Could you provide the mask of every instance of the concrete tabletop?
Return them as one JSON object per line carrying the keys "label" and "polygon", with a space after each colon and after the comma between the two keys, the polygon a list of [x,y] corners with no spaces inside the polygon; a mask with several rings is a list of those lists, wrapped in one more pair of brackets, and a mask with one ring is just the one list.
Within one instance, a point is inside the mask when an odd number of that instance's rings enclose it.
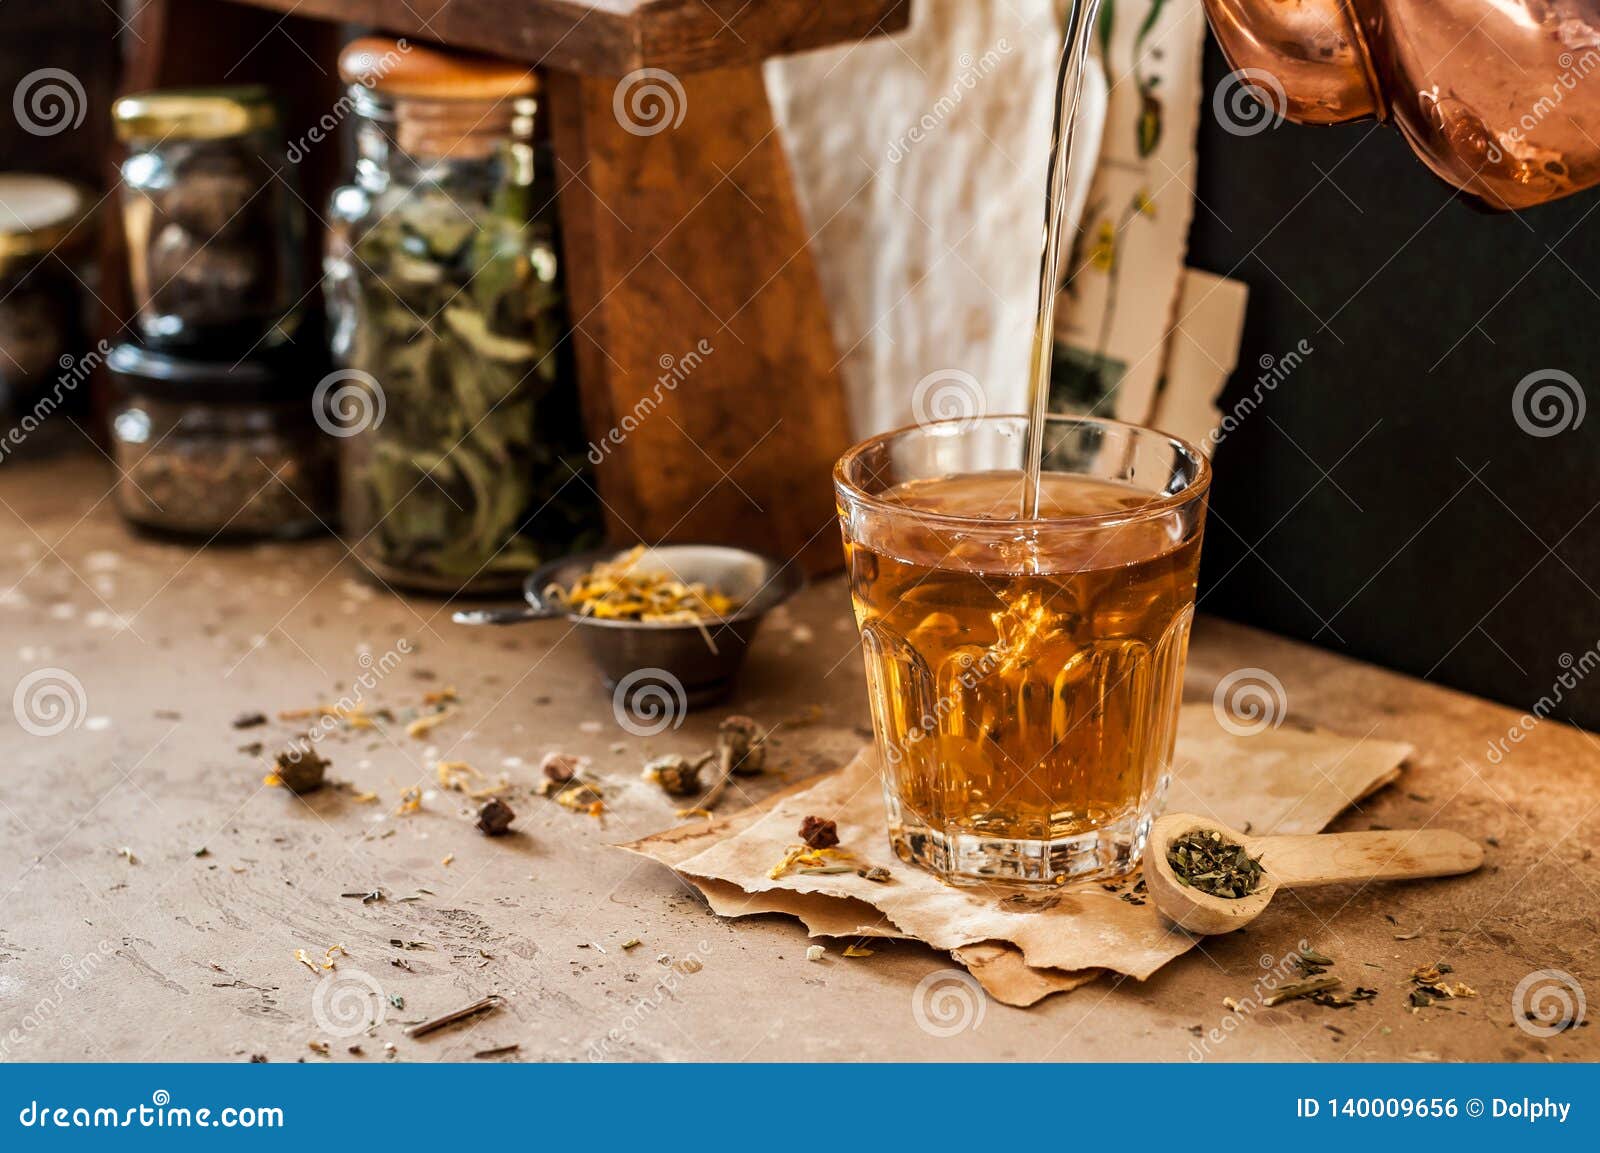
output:
{"label": "concrete tabletop", "polygon": [[[1196,626],[1186,693],[1206,700],[1219,679],[1242,666],[1268,669],[1285,684],[1291,719],[1417,747],[1400,781],[1343,816],[1334,828],[1446,826],[1487,843],[1486,867],[1454,881],[1311,892],[1276,904],[1246,931],[1206,942],[1144,983],[1106,978],[1024,1010],[988,1002],[952,1037],[919,1028],[913,1000],[919,981],[952,961],[917,943],[875,943],[871,957],[807,960],[804,929],[781,916],[720,920],[671,871],[611,847],[676,823],[669,802],[638,777],[646,756],[709,747],[718,721],[734,710],[780,728],[773,773],[747,784],[752,798],[846,761],[867,736],[862,665],[842,581],[814,585],[767,626],[734,698],[654,737],[624,731],[577,641],[562,622],[468,632],[436,601],[402,599],[363,584],[337,542],[198,550],[131,537],[116,518],[98,458],[0,467],[0,666],[14,709],[0,714],[0,1060],[471,1060],[586,1060],[599,1053],[620,1060],[1600,1060],[1600,1028],[1542,1028],[1538,1017],[1600,997],[1600,743],[1590,734],[1353,661],[1210,618]],[[317,745],[344,787],[299,797],[262,784],[269,754],[306,725],[275,718],[349,696],[364,682],[362,707],[395,717],[368,730],[337,729]],[[1304,939],[1380,995],[1344,1010],[1297,1002],[1239,1012],[1262,968]],[[473,829],[462,795],[439,790],[434,765],[443,758],[509,777],[521,835],[490,840]],[[599,820],[532,794],[550,750],[590,757],[609,809]],[[1440,960],[1478,994],[1412,1011],[1409,973]],[[500,1010],[417,1040],[405,1028],[495,993]],[[447,720],[417,738],[404,731],[413,709],[449,686],[458,697]],[[426,788],[420,813],[394,815],[402,788]],[[252,729],[232,725],[250,711],[272,719]],[[337,944],[335,970],[312,969]]]}

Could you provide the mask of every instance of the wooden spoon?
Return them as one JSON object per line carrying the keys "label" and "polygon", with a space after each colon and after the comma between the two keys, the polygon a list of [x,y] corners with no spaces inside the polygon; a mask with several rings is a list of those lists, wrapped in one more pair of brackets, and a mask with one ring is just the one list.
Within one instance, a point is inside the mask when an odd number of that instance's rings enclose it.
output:
{"label": "wooden spoon", "polygon": [[[1263,912],[1278,889],[1375,880],[1402,880],[1463,874],[1477,869],[1483,861],[1483,847],[1458,833],[1446,830],[1377,831],[1329,834],[1250,837],[1207,818],[1182,813],[1165,815],[1155,822],[1144,858],[1144,877],[1148,890],[1162,914],[1185,929],[1204,936],[1238,929]],[[1215,831],[1260,859],[1264,872],[1257,890],[1241,898],[1217,897],[1179,882],[1167,858],[1171,843],[1195,831]]]}

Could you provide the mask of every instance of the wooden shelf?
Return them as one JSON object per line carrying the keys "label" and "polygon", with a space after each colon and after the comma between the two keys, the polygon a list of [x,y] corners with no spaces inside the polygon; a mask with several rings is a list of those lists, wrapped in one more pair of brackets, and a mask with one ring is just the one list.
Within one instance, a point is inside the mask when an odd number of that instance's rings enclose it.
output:
{"label": "wooden shelf", "polygon": [[235,0],[250,5],[297,16],[369,25],[386,32],[529,61],[552,69],[617,77],[643,67],[658,67],[677,73],[756,63],[766,58],[899,31],[910,21],[911,0],[629,0]]}

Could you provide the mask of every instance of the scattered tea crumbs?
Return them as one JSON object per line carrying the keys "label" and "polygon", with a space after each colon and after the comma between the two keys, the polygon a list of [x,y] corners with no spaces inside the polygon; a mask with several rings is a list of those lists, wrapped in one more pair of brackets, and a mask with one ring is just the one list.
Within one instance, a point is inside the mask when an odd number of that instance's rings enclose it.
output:
{"label": "scattered tea crumbs", "polygon": [[856,945],[850,945],[845,948],[843,952],[843,956],[849,958],[862,958],[874,955],[874,950]]}
{"label": "scattered tea crumbs", "polygon": [[473,1057],[480,1060],[499,1058],[517,1053],[521,1047],[517,1042],[511,1044],[474,1052]]}
{"label": "scattered tea crumbs", "polygon": [[651,759],[643,766],[642,779],[657,785],[669,796],[680,797],[695,795],[702,791],[701,771],[716,755],[708,752],[693,760],[680,754],[669,754]]}
{"label": "scattered tea crumbs", "polygon": [[574,755],[556,752],[546,754],[541,763],[541,770],[548,781],[560,784],[571,782],[577,775],[583,765],[583,758]]}
{"label": "scattered tea crumbs", "polygon": [[875,883],[884,884],[889,883],[892,879],[892,875],[887,868],[880,866],[873,866],[856,870],[858,875],[867,880]]}
{"label": "scattered tea crumbs", "polygon": [[420,786],[411,786],[402,791],[399,803],[395,811],[396,815],[405,816],[414,814],[422,810],[422,791]]}
{"label": "scattered tea crumbs", "polygon": [[453,853],[447,853],[441,860],[441,865],[447,867],[453,863],[455,856]]}
{"label": "scattered tea crumbs", "polygon": [[483,774],[465,761],[437,761],[436,766],[436,776],[440,787],[448,791],[467,792],[470,781],[483,779]]}
{"label": "scattered tea crumbs", "polygon": [[330,763],[310,747],[293,747],[275,755],[275,769],[263,778],[263,784],[269,787],[282,787],[297,795],[310,793],[323,786]]}
{"label": "scattered tea crumbs", "polygon": [[491,837],[501,835],[507,832],[515,818],[515,814],[509,805],[497,798],[491,798],[480,808],[475,826],[484,834]]}
{"label": "scattered tea crumbs", "polygon": [[322,971],[316,963],[312,961],[304,948],[295,950],[294,955],[294,960],[308,968],[315,975],[320,976]]}
{"label": "scattered tea crumbs", "polygon": [[442,689],[425,693],[423,699],[425,706],[437,706],[458,701],[457,690],[452,686],[448,686]]}
{"label": "scattered tea crumbs", "polygon": [[640,946],[642,943],[640,939],[636,938],[631,938],[620,946],[622,950],[627,951]]}
{"label": "scattered tea crumbs", "polygon": [[759,775],[764,769],[768,736],[752,718],[740,715],[733,715],[724,719],[719,726],[719,744],[722,748],[730,770],[734,775],[747,776]]}
{"label": "scattered tea crumbs", "polygon": [[257,711],[249,711],[238,714],[232,721],[232,727],[236,729],[247,729],[266,724],[268,719],[264,713]]}
{"label": "scattered tea crumbs", "polygon": [[413,738],[420,739],[424,737],[434,728],[454,714],[452,709],[442,708],[438,711],[419,716],[409,722],[406,726],[407,735]]}
{"label": "scattered tea crumbs", "polygon": [[1414,987],[1408,995],[1413,1012],[1443,1000],[1476,997],[1478,992],[1464,983],[1447,981],[1444,976],[1453,971],[1449,964],[1441,962],[1432,965],[1418,966],[1410,975]]}
{"label": "scattered tea crumbs", "polygon": [[835,821],[807,815],[803,820],[798,833],[808,848],[815,849],[826,849],[838,846],[840,842]]}
{"label": "scattered tea crumbs", "polygon": [[820,962],[826,954],[826,949],[820,945],[812,945],[807,948],[806,953],[806,958],[808,962]]}
{"label": "scattered tea crumbs", "polygon": [[564,807],[576,812],[582,812],[595,817],[601,816],[605,810],[603,796],[597,787],[587,782],[575,781],[555,793],[554,800]]}
{"label": "scattered tea crumbs", "polygon": [[774,880],[780,879],[792,869],[801,868],[825,868],[838,862],[851,860],[851,854],[845,850],[833,848],[817,849],[802,844],[791,846],[786,852],[784,858],[769,871],[768,878]]}
{"label": "scattered tea crumbs", "polygon": [[1330,976],[1319,976],[1300,982],[1280,986],[1262,998],[1262,1004],[1267,1007],[1272,1007],[1287,1001],[1305,997],[1341,986],[1340,978]]}

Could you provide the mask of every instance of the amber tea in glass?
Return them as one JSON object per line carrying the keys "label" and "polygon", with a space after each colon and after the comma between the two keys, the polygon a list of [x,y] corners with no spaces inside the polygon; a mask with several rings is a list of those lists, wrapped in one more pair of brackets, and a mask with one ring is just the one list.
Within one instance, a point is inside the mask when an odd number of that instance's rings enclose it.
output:
{"label": "amber tea in glass", "polygon": [[1125,873],[1138,862],[1170,767],[1210,471],[1200,452],[1164,434],[1108,420],[1054,416],[1047,421],[1037,515],[1025,516],[1026,416],[930,423],[868,440],[840,460],[835,478],[893,846],[899,855],[957,883],[1045,884]]}

